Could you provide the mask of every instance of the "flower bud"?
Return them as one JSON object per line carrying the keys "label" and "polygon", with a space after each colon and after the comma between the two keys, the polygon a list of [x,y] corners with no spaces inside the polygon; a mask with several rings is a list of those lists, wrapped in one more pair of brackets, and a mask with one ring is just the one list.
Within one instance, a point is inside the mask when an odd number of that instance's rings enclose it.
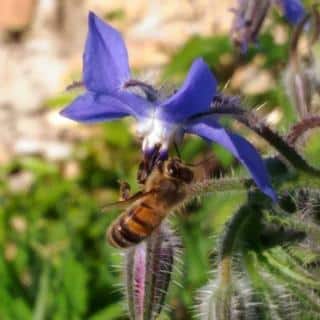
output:
{"label": "flower bud", "polygon": [[177,250],[177,242],[167,225],[163,225],[156,229],[147,240],[136,246],[129,249],[126,253],[126,260],[125,275],[127,295],[129,314],[131,319],[136,320],[151,320],[156,318],[160,313],[163,308],[170,281],[173,268],[175,254]]}
{"label": "flower bud", "polygon": [[261,28],[270,6],[270,0],[239,0],[237,9],[232,9],[235,15],[231,32],[232,32],[232,39],[235,45],[240,48],[242,52],[246,52],[250,42],[256,42],[259,33]]}

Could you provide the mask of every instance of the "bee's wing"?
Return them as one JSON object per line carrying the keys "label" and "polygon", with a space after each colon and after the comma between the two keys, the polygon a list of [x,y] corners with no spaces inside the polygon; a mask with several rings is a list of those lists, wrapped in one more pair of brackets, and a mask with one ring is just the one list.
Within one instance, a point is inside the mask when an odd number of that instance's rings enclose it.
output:
{"label": "bee's wing", "polygon": [[135,194],[128,199],[119,201],[112,203],[104,205],[101,209],[102,212],[106,212],[106,211],[114,208],[123,209],[127,208],[130,205],[136,201],[145,197],[146,196],[156,192],[153,190],[145,192],[141,191],[140,191]]}

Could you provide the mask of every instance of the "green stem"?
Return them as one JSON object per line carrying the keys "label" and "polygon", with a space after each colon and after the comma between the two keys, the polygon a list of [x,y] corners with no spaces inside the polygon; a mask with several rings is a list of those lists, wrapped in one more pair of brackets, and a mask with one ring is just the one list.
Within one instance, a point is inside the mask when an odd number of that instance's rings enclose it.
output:
{"label": "green stem", "polygon": [[38,294],[37,295],[35,308],[33,314],[33,320],[44,320],[46,317],[46,308],[48,299],[49,283],[49,270],[50,272],[49,262],[45,261],[44,264],[41,274],[39,284]]}
{"label": "green stem", "polygon": [[[223,106],[218,107],[214,104],[218,102],[213,101],[212,109],[207,115],[211,115],[218,114],[220,110],[220,114],[231,114],[241,123],[257,134],[265,140],[279,152],[280,156],[282,156],[295,168],[304,172],[311,174],[316,175],[320,177],[320,169],[312,167],[297,151],[290,143],[283,138],[276,132],[271,129],[266,123],[262,121],[252,112],[247,111],[242,107],[239,99],[232,99],[225,96],[221,95],[220,100],[224,98]],[[317,120],[313,119],[312,123],[315,127],[319,125],[318,118]],[[230,113],[229,110],[235,110]],[[205,114],[201,115],[202,116],[206,116]]]}
{"label": "green stem", "polygon": [[[258,260],[257,269],[259,269],[262,279],[266,284],[269,288],[272,295],[273,304],[278,306],[278,309],[281,314],[281,319],[291,319],[293,316],[291,312],[287,313],[288,307],[289,304],[299,302],[299,306],[295,306],[293,312],[301,311],[301,302],[303,306],[307,303],[311,308],[315,310],[319,310],[319,306],[310,295],[310,292],[307,293],[308,287],[297,282],[288,281],[288,279],[279,274],[275,274],[272,267]],[[279,291],[275,290],[276,286],[274,285],[276,284],[283,287],[287,292],[284,297],[279,296]],[[266,275],[269,277],[266,279]],[[271,318],[274,319],[274,317]]]}
{"label": "green stem", "polygon": [[320,289],[320,284],[311,279],[310,278],[303,275],[294,271],[285,264],[279,262],[272,254],[265,251],[261,254],[266,260],[270,266],[276,269],[281,274],[286,277],[289,281],[291,280],[295,282],[295,283],[299,283],[309,287],[309,288]]}
{"label": "green stem", "polygon": [[220,178],[218,179],[215,178],[211,179],[207,179],[196,183],[190,186],[189,194],[193,196],[198,195],[203,195],[207,193],[217,192],[221,192],[241,190],[246,190],[255,185],[254,181],[249,178]]}
{"label": "green stem", "polygon": [[312,236],[318,239],[320,239],[320,227],[316,224],[310,221],[304,221],[295,217],[291,216],[285,216],[285,218],[282,217],[278,215],[268,214],[265,215],[266,219],[268,222],[277,224],[288,228],[288,227],[293,229],[305,232],[308,236]]}
{"label": "green stem", "polygon": [[320,127],[320,117],[318,116],[312,116],[307,118],[303,119],[292,127],[286,139],[291,146],[295,145],[299,139],[300,138],[307,132],[310,130]]}
{"label": "green stem", "polygon": [[218,271],[219,283],[217,292],[212,294],[211,300],[215,300],[215,311],[216,317],[220,320],[228,320],[231,316],[231,299],[233,290],[232,285],[232,260],[236,246],[240,243],[239,239],[247,222],[250,221],[252,215],[257,213],[250,204],[247,204],[242,206],[234,216],[226,227],[221,243],[219,254]]}
{"label": "green stem", "polygon": [[[262,302],[256,306],[258,312],[260,311],[261,314],[256,314],[256,318],[263,318],[261,316],[269,313],[272,319],[278,320],[282,319],[280,314],[278,312],[277,308],[273,307],[279,302],[274,299],[272,287],[269,282],[264,279],[259,272],[261,272],[261,269],[259,265],[259,261],[255,253],[253,252],[244,251],[244,264],[246,268],[246,273],[253,287],[253,292],[257,297],[257,301]],[[277,295],[276,299],[280,298]]]}
{"label": "green stem", "polygon": [[285,180],[283,179],[278,189],[283,190],[296,189],[308,187],[309,188],[320,188],[320,180],[319,176],[314,175],[305,173],[297,172],[295,173],[287,176]]}
{"label": "green stem", "polygon": [[[247,190],[256,188],[253,179],[247,178],[221,178],[217,179],[213,178],[198,182],[190,186],[189,194],[192,199],[196,196],[203,195],[210,193]],[[271,178],[274,184],[280,192],[292,189],[297,189],[306,187],[311,188],[320,188],[320,180],[319,176],[306,173],[302,172],[293,172],[282,175],[284,176],[275,176]]]}

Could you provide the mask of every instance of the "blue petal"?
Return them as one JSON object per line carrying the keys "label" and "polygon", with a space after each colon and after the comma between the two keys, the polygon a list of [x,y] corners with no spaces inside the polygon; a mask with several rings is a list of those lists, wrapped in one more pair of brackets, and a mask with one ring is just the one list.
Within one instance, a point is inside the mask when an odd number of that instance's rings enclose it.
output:
{"label": "blue petal", "polygon": [[85,49],[83,57],[83,64],[84,82],[88,90],[100,93],[108,93],[113,92],[120,88],[123,83],[129,78],[130,74],[127,51],[123,40],[119,32],[96,16],[94,13],[90,12],[88,18],[88,27],[89,29],[86,41]]}
{"label": "blue petal", "polygon": [[129,107],[125,104],[115,97],[109,96],[90,93],[86,93],[76,98],[76,99],[68,106],[60,112],[61,115],[70,119],[81,122],[96,122],[116,120],[125,116],[131,115],[131,111]]}
{"label": "blue petal", "polygon": [[112,95],[101,94],[89,92],[86,93],[78,97],[68,106],[60,112],[61,115],[73,120],[81,122],[98,122],[115,120],[129,115],[133,116],[139,120],[149,117],[152,112],[152,106],[148,101],[133,94],[124,92]]}
{"label": "blue petal", "polygon": [[124,91],[119,92],[113,95],[113,96],[123,103],[126,107],[130,114],[136,118],[141,120],[141,119],[145,120],[145,118],[148,118],[153,116],[154,110],[154,105],[148,100],[133,93]]}
{"label": "blue petal", "polygon": [[253,146],[246,140],[238,135],[231,133],[222,127],[212,118],[208,119],[208,118],[201,121],[189,123],[185,128],[187,132],[197,135],[207,140],[220,144],[228,150],[247,168],[260,190],[268,196],[274,201],[276,201],[276,195],[270,184],[268,174],[262,158]]}
{"label": "blue petal", "polygon": [[200,58],[194,61],[192,65],[185,81],[181,88],[167,100],[158,107],[156,117],[163,121],[179,123],[196,114],[208,111],[214,95],[215,95],[217,83],[212,73],[206,63]]}
{"label": "blue petal", "polygon": [[304,16],[305,15],[305,11],[303,6],[300,0],[280,0],[280,5],[283,11],[283,13],[285,17],[290,23],[295,24],[299,23]]}

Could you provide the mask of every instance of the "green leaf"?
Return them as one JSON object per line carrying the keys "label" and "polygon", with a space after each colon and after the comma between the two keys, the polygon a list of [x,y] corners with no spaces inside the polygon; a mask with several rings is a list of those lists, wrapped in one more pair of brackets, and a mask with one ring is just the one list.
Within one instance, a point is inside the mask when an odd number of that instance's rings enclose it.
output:
{"label": "green leaf", "polygon": [[116,304],[112,304],[108,306],[102,310],[99,311],[89,318],[89,320],[100,320],[115,319],[120,318],[123,314],[124,312],[122,303],[118,303]]}

